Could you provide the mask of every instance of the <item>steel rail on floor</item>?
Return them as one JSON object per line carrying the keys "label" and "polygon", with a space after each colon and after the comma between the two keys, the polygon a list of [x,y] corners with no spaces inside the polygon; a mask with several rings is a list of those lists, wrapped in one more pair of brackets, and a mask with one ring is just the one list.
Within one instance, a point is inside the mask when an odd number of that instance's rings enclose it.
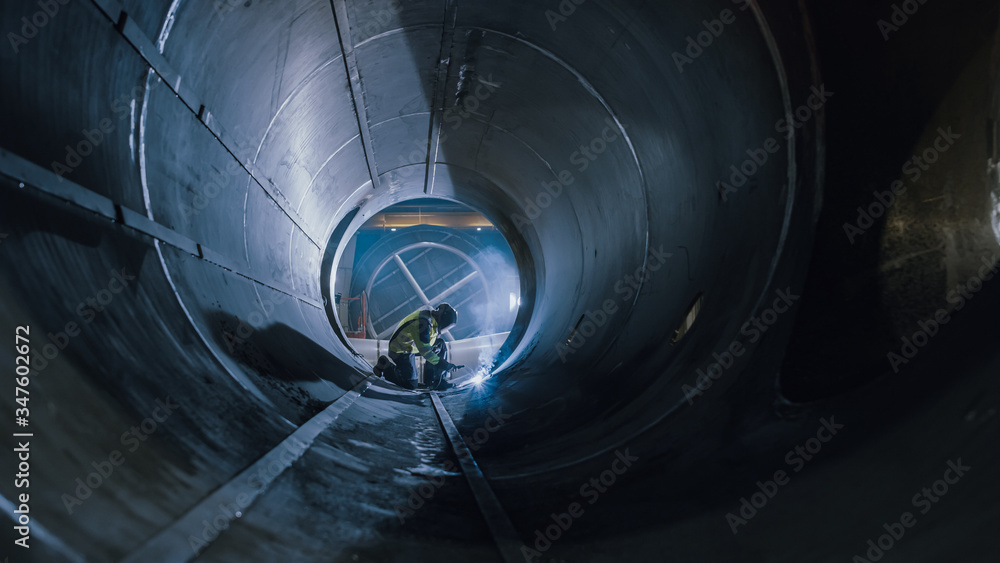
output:
{"label": "steel rail on floor", "polygon": [[[254,502],[266,493],[274,481],[287,470],[311,448],[317,436],[328,428],[367,391],[376,379],[366,378],[296,430],[270,451],[196,504],[125,557],[122,563],[135,563],[154,560],[189,561],[199,556],[228,528],[230,523],[244,516]],[[498,500],[451,417],[435,392],[429,392],[431,402],[447,441],[456,458],[502,558],[505,563],[515,563],[523,560],[521,553],[522,542],[503,507]],[[227,521],[213,538],[207,541],[200,537],[205,520],[214,523],[222,515]],[[251,475],[266,476],[259,485],[249,486]],[[220,507],[237,508],[226,512],[221,512]],[[198,546],[191,542],[196,537]]]}
{"label": "steel rail on floor", "polygon": [[523,544],[509,518],[473,457],[471,452],[437,394],[433,391],[429,393],[436,413],[465,476],[475,499],[485,519],[489,529],[505,562],[512,563],[524,561],[520,550]]}
{"label": "steel rail on floor", "polygon": [[[307,421],[266,454],[208,495],[169,525],[125,557],[121,563],[143,563],[153,561],[189,561],[202,552],[229,526],[229,522],[241,518],[254,502],[270,489],[270,485],[310,449],[318,435],[330,427],[373,383],[373,378],[369,377],[361,381],[352,389],[334,401],[322,411]],[[218,528],[215,537],[210,541],[197,537],[202,533],[204,521],[208,521]],[[215,520],[221,516],[226,519],[225,525],[217,525]],[[228,508],[224,513],[220,507]]]}

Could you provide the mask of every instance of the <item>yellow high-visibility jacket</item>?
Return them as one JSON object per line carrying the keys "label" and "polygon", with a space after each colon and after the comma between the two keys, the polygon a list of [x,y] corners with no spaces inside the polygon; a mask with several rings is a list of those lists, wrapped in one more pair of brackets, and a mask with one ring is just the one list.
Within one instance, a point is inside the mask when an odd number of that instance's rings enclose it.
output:
{"label": "yellow high-visibility jacket", "polygon": [[437,365],[441,358],[435,353],[432,347],[439,335],[439,328],[437,322],[428,310],[418,310],[405,317],[399,324],[389,343],[389,351],[396,354],[418,353],[433,365]]}

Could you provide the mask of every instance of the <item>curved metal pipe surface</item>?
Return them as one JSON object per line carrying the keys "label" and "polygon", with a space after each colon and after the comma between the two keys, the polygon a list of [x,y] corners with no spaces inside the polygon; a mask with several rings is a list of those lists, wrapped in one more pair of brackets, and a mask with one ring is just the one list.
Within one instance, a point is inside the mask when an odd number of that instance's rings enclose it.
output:
{"label": "curved metal pipe surface", "polygon": [[[0,172],[2,173],[2,327],[30,326],[33,552],[49,560],[119,560],[168,543],[179,524],[206,509],[205,525],[177,532],[173,556],[208,560],[384,560],[500,557],[464,483],[437,488],[429,507],[399,515],[422,480],[457,482],[428,398],[364,382],[371,367],[351,349],[330,305],[330,276],[356,229],[391,204],[434,196],[476,208],[507,236],[521,272],[522,305],[501,362],[485,388],[444,393],[442,399],[532,557],[648,559],[668,549],[697,560],[818,560],[822,537],[779,548],[775,529],[802,529],[792,516],[801,500],[761,517],[759,536],[738,534],[753,516],[738,512],[756,482],[782,482],[774,471],[835,411],[857,417],[850,424],[883,424],[869,398],[891,395],[878,378],[804,380],[786,353],[795,326],[812,330],[828,310],[797,320],[819,223],[820,240],[840,227],[839,217],[820,221],[825,196],[827,109],[838,97],[820,72],[819,56],[836,57],[834,47],[818,47],[806,5],[791,0],[551,1],[537,6],[505,1],[300,0],[296,2],[6,1],[1,28],[20,37],[4,48]],[[860,436],[822,445],[831,460],[840,453],[849,476],[872,461]],[[829,556],[862,553],[872,528],[834,525],[848,539],[829,548]],[[225,527],[208,518],[221,491],[252,491],[253,504],[219,504]],[[830,481],[830,462],[797,488],[804,499]],[[538,540],[580,501],[562,542]],[[995,242],[981,223],[957,221],[984,249]],[[280,470],[254,463],[288,450]],[[17,489],[5,478],[4,505],[19,505]],[[322,412],[329,430],[300,437]],[[792,389],[814,403],[790,403],[780,388]],[[857,384],[877,381],[867,394],[850,395]],[[939,306],[930,295],[908,310]],[[840,22],[818,24],[828,38]],[[882,334],[892,342],[908,325]]]}

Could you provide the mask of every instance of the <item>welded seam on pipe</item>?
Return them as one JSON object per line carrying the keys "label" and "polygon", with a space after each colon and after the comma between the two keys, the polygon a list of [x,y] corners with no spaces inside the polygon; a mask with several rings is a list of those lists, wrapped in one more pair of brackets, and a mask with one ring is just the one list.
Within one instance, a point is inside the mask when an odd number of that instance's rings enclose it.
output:
{"label": "welded seam on pipe", "polygon": [[[813,190],[815,200],[814,205],[812,222],[814,227],[818,221],[822,210],[825,188],[825,162],[826,158],[825,137],[825,112],[821,111],[815,115],[816,149],[816,167]],[[822,86],[822,78],[818,56],[818,50],[806,0],[799,0],[799,9],[801,13],[804,32],[804,39],[809,56],[812,81],[817,86]]]}
{"label": "welded seam on pipe", "polygon": [[435,392],[430,392],[432,403],[454,453],[457,458],[475,499],[485,519],[491,534],[505,562],[512,563],[524,561],[520,549],[523,544],[508,516],[484,476],[456,426]]}
{"label": "welded seam on pipe", "polygon": [[323,173],[326,168],[341,152],[343,150],[352,144],[360,136],[354,136],[344,143],[333,152],[326,159],[317,169],[315,173],[311,176],[309,184],[303,192],[302,196],[296,207],[301,208],[308,196],[313,192],[313,188],[317,179]]}
{"label": "welded seam on pipe", "polygon": [[[788,150],[789,166],[788,170],[789,182],[785,214],[782,230],[766,283],[753,309],[755,311],[760,309],[767,294],[767,289],[771,285],[787,239],[794,204],[796,168],[795,155],[795,137],[791,137]],[[775,39],[757,2],[752,0],[750,3],[775,65],[782,96],[786,119],[792,119],[792,104],[786,74],[780,52]],[[668,408],[655,420],[636,431],[628,440],[632,440],[656,426],[683,406],[684,401],[680,401]],[[585,457],[553,467],[546,468],[546,472],[573,466],[612,450],[615,446],[610,446]],[[531,474],[524,474],[502,476],[501,479],[521,478]],[[626,134],[625,138],[631,147],[631,143]],[[543,53],[547,52],[539,48]],[[566,66],[572,72],[576,72]]]}
{"label": "welded seam on pipe", "polygon": [[[231,368],[231,364],[224,361],[216,345],[214,346],[194,318],[181,295],[168,267],[166,258],[161,245],[162,241],[154,239],[154,248],[166,281],[191,328],[199,337],[211,356],[215,358],[222,370],[240,386],[260,401],[264,406],[277,410],[277,405],[241,370]],[[280,417],[283,421],[290,423],[285,417]]]}
{"label": "welded seam on pipe", "polygon": [[[638,153],[630,135],[611,105],[584,76],[565,60],[554,53],[524,39],[496,31],[491,31],[508,37],[535,49],[561,66],[576,77],[582,86],[604,107],[609,116],[613,119],[628,147],[635,164],[643,199],[642,203],[645,219],[641,271],[646,271],[650,255],[650,212],[648,192],[649,188]],[[622,323],[627,323],[635,311],[643,289],[647,282],[647,277],[643,276],[639,279],[633,300],[623,318]],[[595,361],[599,361],[607,355],[618,340],[622,334],[617,334],[610,341]]]}
{"label": "welded seam on pipe", "polygon": [[[162,241],[154,239],[153,246],[165,279],[171,290],[175,300],[188,322],[192,331],[200,338],[207,351],[216,361],[223,372],[250,394],[257,398],[263,405],[276,408],[274,403],[242,370],[234,369],[230,363],[225,361],[216,346],[214,346],[195,319],[182,296],[172,275],[165,256]],[[130,149],[137,153],[139,169],[139,177],[147,219],[155,221],[147,174],[145,142],[151,88],[156,72],[151,66],[147,68],[140,115],[137,123],[132,121],[130,135],[138,135],[138,142],[134,145],[130,144]],[[174,25],[181,0],[173,0],[156,41],[157,50],[162,55],[166,41]],[[252,285],[258,297],[257,283]],[[286,422],[291,423],[281,417]]]}
{"label": "welded seam on pipe", "polygon": [[[288,94],[272,116],[257,148],[254,157],[254,162],[256,162],[278,118],[295,97],[300,93],[329,66],[342,58],[342,54],[328,60],[313,70],[294,87]],[[360,134],[352,137],[335,150],[311,177],[310,182],[294,209],[298,212],[311,192],[315,181],[333,158],[360,136]]]}
{"label": "welded seam on pipe", "polygon": [[[790,226],[794,203],[796,170],[795,153],[796,136],[789,139],[789,190],[782,230],[779,241],[764,288],[752,311],[759,311],[769,293],[767,288],[771,286],[778,264],[782,255]],[[774,61],[782,94],[784,110],[789,123],[793,119],[791,95],[788,88],[787,76],[777,43],[756,0],[750,0],[750,4],[758,21],[759,27]],[[549,466],[543,471],[502,476],[496,479],[517,479],[540,473],[546,473],[573,466],[611,451],[618,446],[612,445],[584,457],[555,466]],[[686,401],[680,398],[676,403],[665,409],[660,416],[636,431],[621,443],[631,442],[658,425],[685,405]]]}
{"label": "welded seam on pipe", "polygon": [[334,20],[343,58],[345,70],[349,84],[359,130],[362,138],[362,148],[364,152],[373,190],[378,190],[380,186],[380,180],[375,162],[373,141],[371,135],[365,103],[364,89],[361,80],[350,30],[350,21],[345,0],[331,0],[331,7],[333,12]]}
{"label": "welded seam on pipe", "polygon": [[[274,402],[241,370],[233,368],[230,363],[226,362],[218,349],[210,340],[196,321],[180,292],[168,265],[161,242],[154,239],[154,248],[164,276],[179,307],[190,325],[191,329],[200,338],[206,349],[217,361],[223,372],[266,406],[276,408]],[[155,221],[146,170],[145,134],[152,81],[156,71],[150,67],[146,74],[146,86],[143,93],[141,116],[138,126],[139,140],[136,150],[139,155],[139,163],[140,181],[143,193],[147,218],[151,221]],[[167,36],[172,25],[174,14],[180,0],[175,0],[168,12],[168,16],[157,42],[158,47],[161,52]],[[250,283],[259,302],[262,302],[257,283]],[[205,260],[219,267],[221,260]],[[199,246],[197,255],[204,255],[205,249]]]}
{"label": "welded seam on pipe", "polygon": [[164,53],[166,42],[176,22],[176,14],[182,0],[172,0],[171,4],[167,11],[165,19],[155,44],[159,53]]}
{"label": "welded seam on pipe", "polygon": [[[790,229],[795,200],[797,171],[796,160],[796,145],[798,137],[795,128],[791,128],[787,139],[788,151],[788,193],[785,205],[785,214],[776,250],[772,258],[769,273],[759,297],[752,310],[751,315],[756,315],[764,306],[765,300],[770,298],[770,289],[785,247]],[[783,61],[776,39],[771,31],[757,0],[748,0],[766,44],[771,54],[780,86],[786,119],[788,123],[795,123],[791,97],[788,86],[788,80]]]}
{"label": "welded seam on pipe", "polygon": [[[274,403],[242,370],[234,369],[230,363],[225,361],[219,350],[214,346],[192,314],[180,292],[169,267],[160,240],[154,240],[154,246],[163,274],[173,293],[174,298],[194,331],[225,373],[236,382],[265,405],[276,408]],[[146,151],[145,134],[152,83],[156,72],[150,65],[146,74],[146,84],[143,92],[141,113],[138,125],[138,144],[132,148],[138,153],[140,179],[146,210],[146,214],[149,219],[155,221],[146,170]],[[169,8],[156,42],[157,52],[162,55],[167,40],[175,22],[181,0],[173,0]],[[260,295],[259,283],[250,283],[259,302],[263,302]],[[296,306],[301,313],[302,305],[300,300],[295,300]],[[278,418],[291,425],[283,416]],[[133,135],[137,125],[133,124]],[[293,282],[292,291],[296,289]],[[205,260],[220,265],[211,260]]]}
{"label": "welded seam on pipe", "polygon": [[424,194],[432,194],[436,177],[436,163],[441,141],[440,137],[441,125],[444,110],[443,106],[446,93],[447,79],[450,72],[455,29],[457,20],[457,2],[453,0],[447,0],[442,25],[442,32],[438,56],[436,79],[433,85],[428,137],[427,166],[425,171]]}
{"label": "welded seam on pipe", "polygon": [[476,29],[488,33],[495,34],[526,46],[536,51],[556,63],[574,76],[585,90],[598,101],[618,127],[627,145],[635,163],[643,191],[643,204],[648,207],[646,203],[647,187],[645,176],[634,144],[631,137],[618,116],[609,103],[596,89],[587,78],[565,60],[554,53],[522,37],[489,28],[473,26],[469,29]]}
{"label": "welded seam on pipe", "polygon": [[358,43],[354,48],[358,48],[366,45],[369,43],[380,40],[384,38],[403,33],[420,30],[426,30],[437,29],[441,25],[433,23],[423,23],[421,24],[413,24],[402,27],[390,29],[374,35],[367,37]]}
{"label": "welded seam on pipe", "polygon": [[[482,27],[469,27],[488,33],[492,33],[524,45],[536,51],[554,62],[575,77],[583,88],[602,106],[610,117],[614,121],[627,145],[634,161],[641,191],[645,222],[641,269],[645,271],[649,258],[651,241],[649,228],[650,220],[650,211],[648,201],[648,185],[639,156],[631,137],[619,117],[610,104],[597,90],[584,75],[571,65],[566,60],[552,52],[524,38],[500,31]],[[635,310],[646,282],[645,278],[639,280],[634,297],[622,322],[627,322]],[[618,338],[618,335],[605,346],[604,352],[597,359],[603,358],[611,349]]]}
{"label": "welded seam on pipe", "polygon": [[[150,88],[155,72],[151,67],[146,70],[145,86],[142,97],[142,106],[138,119],[138,123],[131,123],[130,135],[138,135],[138,141],[134,146],[130,146],[130,150],[134,151],[133,158],[138,161],[139,182],[143,197],[143,201],[146,211],[146,216],[151,220],[155,220],[152,207],[152,196],[149,190],[145,145],[145,135],[147,124],[150,95]],[[133,100],[133,104],[137,102]]]}
{"label": "welded seam on pipe", "polygon": [[[274,482],[311,447],[318,435],[329,428],[372,384],[372,377],[367,377],[293,432],[274,448],[227,482],[205,497],[176,520],[123,559],[123,563],[145,563],[151,561],[188,561],[200,554],[229,527],[229,522],[242,517],[255,501],[266,493]],[[198,538],[204,528],[203,521],[209,521],[218,528],[222,527],[218,534],[208,542]],[[225,517],[227,522],[224,527],[214,524],[220,515]],[[204,544],[195,553],[192,538]],[[235,513],[230,510],[234,505],[238,509]],[[259,486],[250,484],[260,482]]]}
{"label": "welded seam on pipe", "polygon": [[[166,264],[161,245],[165,243],[250,280],[255,290],[261,282],[238,271],[233,267],[224,265],[225,260],[222,255],[204,247],[187,237],[155,221],[152,209],[146,174],[144,130],[146,123],[151,82],[156,71],[150,64],[146,74],[146,87],[144,88],[138,126],[138,143],[129,148],[137,153],[143,201],[146,212],[144,216],[114,202],[109,199],[94,206],[82,206],[114,222],[118,222],[134,231],[150,236],[165,278],[179,307],[195,332],[218,363],[220,368],[245,390],[256,398],[264,405],[274,408],[274,403],[251,381],[243,374],[233,370],[226,364],[195,321],[181,296]],[[33,187],[56,197],[67,196],[78,205],[88,200],[98,203],[103,196],[67,180],[67,186],[59,186],[63,178],[45,174],[46,170],[40,167],[26,166],[30,162],[20,159],[22,169],[37,172],[37,182],[30,182]],[[173,0],[157,44],[160,52],[171,27],[180,0]],[[135,135],[137,128],[135,113],[135,105],[137,101],[133,99],[130,135]],[[288,295],[300,301],[299,297],[285,290],[268,286],[272,289]],[[57,186],[65,188],[61,194],[53,193]],[[320,308],[319,303],[310,303],[313,307]]]}
{"label": "welded seam on pipe", "polygon": [[164,225],[113,201],[109,198],[62,177],[0,147],[0,173],[23,183],[34,191],[40,192],[68,202],[77,207],[94,213],[106,219],[186,252],[203,261],[232,272],[255,283],[287,295],[318,309],[324,308],[320,302],[294,293],[288,288],[282,288],[276,284],[264,282],[249,275],[227,260],[225,256]]}
{"label": "welded seam on pipe", "polygon": [[202,98],[190,88],[182,85],[182,76],[174,69],[151,41],[116,0],[91,0],[114,26],[121,36],[177,96],[199,121],[251,178],[307,238],[315,247],[322,249],[322,244],[313,237],[304,219],[292,208],[291,204],[277,186],[253,163],[245,163],[238,157],[228,141],[233,139],[227,130],[201,102]]}

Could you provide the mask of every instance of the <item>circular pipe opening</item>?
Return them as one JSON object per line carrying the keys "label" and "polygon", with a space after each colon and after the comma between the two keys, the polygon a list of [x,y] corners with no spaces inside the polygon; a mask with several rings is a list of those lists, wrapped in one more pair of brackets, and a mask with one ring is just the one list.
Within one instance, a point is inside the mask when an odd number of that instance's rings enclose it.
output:
{"label": "circular pipe opening", "polygon": [[363,207],[376,210],[365,213],[360,206],[347,213],[327,243],[321,282],[328,319],[343,344],[355,356],[373,365],[387,350],[388,341],[400,321],[411,312],[447,302],[459,311],[459,324],[444,335],[457,362],[467,367],[453,376],[458,381],[489,376],[512,355],[530,320],[534,298],[535,267],[531,252],[518,231],[503,216],[495,222],[483,212],[449,197],[413,197],[381,207],[369,201]]}

